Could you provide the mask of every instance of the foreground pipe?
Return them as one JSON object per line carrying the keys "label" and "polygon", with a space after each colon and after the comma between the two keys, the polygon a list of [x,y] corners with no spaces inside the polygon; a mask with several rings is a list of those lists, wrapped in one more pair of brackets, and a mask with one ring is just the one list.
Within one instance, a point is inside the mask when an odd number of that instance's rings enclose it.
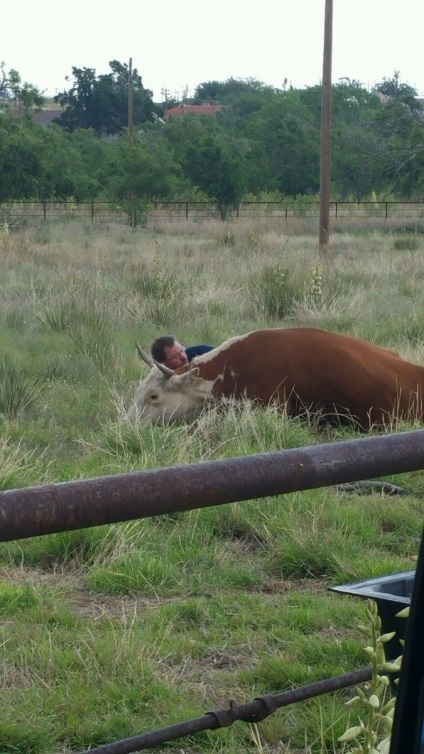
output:
{"label": "foreground pipe", "polygon": [[237,721],[241,721],[253,724],[263,720],[279,708],[370,680],[373,672],[372,667],[368,667],[287,691],[264,695],[248,703],[239,705],[234,702],[230,703],[230,708],[212,711],[200,717],[175,724],[171,726],[95,748],[91,748],[80,754],[128,754],[162,744],[178,738],[207,730],[214,730],[225,727],[229,727]]}
{"label": "foreground pipe", "polygon": [[420,430],[377,437],[311,446],[268,453],[84,480],[0,492],[0,541],[31,537],[57,532],[107,524],[286,493],[387,475],[424,469],[424,430]]}

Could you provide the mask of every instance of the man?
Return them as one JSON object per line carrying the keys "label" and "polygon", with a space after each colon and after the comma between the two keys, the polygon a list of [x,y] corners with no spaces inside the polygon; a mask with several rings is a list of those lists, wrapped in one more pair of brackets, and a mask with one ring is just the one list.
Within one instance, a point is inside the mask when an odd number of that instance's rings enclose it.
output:
{"label": "man", "polygon": [[194,357],[199,356],[213,350],[213,346],[203,345],[193,346],[186,348],[179,343],[174,336],[160,336],[152,343],[151,350],[152,357],[158,362],[174,370],[189,363]]}

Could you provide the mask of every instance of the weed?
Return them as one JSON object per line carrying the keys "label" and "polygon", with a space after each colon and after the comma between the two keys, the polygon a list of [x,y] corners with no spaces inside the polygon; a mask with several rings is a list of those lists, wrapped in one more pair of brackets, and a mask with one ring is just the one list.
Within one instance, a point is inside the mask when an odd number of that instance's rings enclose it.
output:
{"label": "weed", "polygon": [[35,377],[27,373],[23,368],[4,358],[0,363],[0,414],[8,418],[15,417],[19,414],[30,409],[39,400],[44,388],[44,380],[39,377]]}

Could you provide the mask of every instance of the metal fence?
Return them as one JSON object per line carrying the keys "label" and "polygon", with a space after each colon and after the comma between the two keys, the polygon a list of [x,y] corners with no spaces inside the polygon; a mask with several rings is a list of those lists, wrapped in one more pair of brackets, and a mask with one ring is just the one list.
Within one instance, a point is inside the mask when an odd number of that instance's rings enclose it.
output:
{"label": "metal fence", "polygon": [[[67,219],[77,218],[87,219],[91,221],[127,219],[127,211],[115,203],[95,201],[91,202],[55,201],[34,202],[30,201],[0,203],[0,224],[8,223],[12,225],[20,221],[35,219],[47,220],[56,218]],[[359,202],[335,201],[330,203],[330,217],[334,220],[345,218],[364,218],[384,220],[394,219],[417,227],[424,219],[424,202]],[[319,218],[319,202],[257,201],[259,202],[241,202],[235,210],[228,212],[227,219],[261,218],[278,218],[285,220],[296,218]],[[202,219],[221,218],[216,204],[210,202],[190,201],[167,201],[165,202],[150,202],[143,208],[143,212],[148,219],[198,221]]]}
{"label": "metal fence", "polygon": [[[0,492],[0,542],[148,517],[241,501],[406,472],[424,469],[424,429],[408,432],[298,448],[250,456],[219,460],[77,481]],[[127,754],[194,733],[228,726],[237,720],[248,722],[260,721],[280,707],[367,680],[371,677],[371,668],[364,668],[350,673],[287,692],[259,697],[248,704],[238,705],[233,702],[228,710],[216,710],[201,717],[90,750],[90,754]]]}

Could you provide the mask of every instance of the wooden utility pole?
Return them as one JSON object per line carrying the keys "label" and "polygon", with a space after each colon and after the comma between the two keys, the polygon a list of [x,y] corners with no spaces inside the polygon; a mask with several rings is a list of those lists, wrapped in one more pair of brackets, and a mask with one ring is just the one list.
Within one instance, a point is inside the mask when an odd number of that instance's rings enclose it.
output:
{"label": "wooden utility pole", "polygon": [[132,66],[132,57],[129,60],[129,70],[128,93],[128,133],[129,145],[132,146],[133,144],[133,89]]}
{"label": "wooden utility pole", "polygon": [[332,69],[332,31],[333,9],[333,0],[325,0],[324,46],[323,59],[321,122],[321,150],[320,173],[320,209],[319,242],[320,254],[326,254],[329,240],[329,211],[331,176],[331,93],[332,81],[331,77]]}

